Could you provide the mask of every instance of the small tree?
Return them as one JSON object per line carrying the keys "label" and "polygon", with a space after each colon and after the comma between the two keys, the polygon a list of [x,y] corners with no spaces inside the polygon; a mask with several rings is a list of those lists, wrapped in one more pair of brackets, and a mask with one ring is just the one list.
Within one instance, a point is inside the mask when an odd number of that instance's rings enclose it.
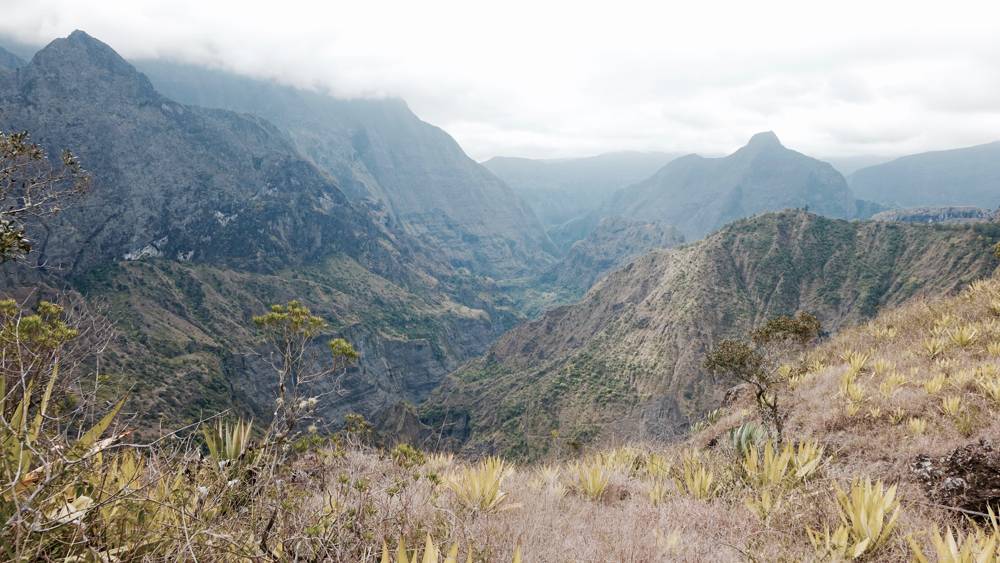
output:
{"label": "small tree", "polygon": [[779,403],[779,389],[785,378],[781,373],[781,362],[799,354],[820,336],[821,325],[817,317],[800,311],[795,317],[780,316],[773,318],[760,327],[750,332],[749,340],[725,339],[720,342],[707,354],[704,364],[705,368],[716,375],[733,377],[752,386],[754,390],[756,403],[763,423],[770,429],[779,443],[783,440],[783,426],[787,416]]}
{"label": "small tree", "polygon": [[68,151],[63,151],[59,165],[53,164],[39,145],[32,143],[27,132],[7,133],[0,131],[0,263],[24,257],[32,250],[32,244],[26,231],[25,221],[30,217],[41,217],[58,213],[67,198],[84,192],[90,184],[90,177],[81,167],[76,157]]}
{"label": "small tree", "polygon": [[[295,299],[284,305],[273,305],[268,313],[253,317],[253,321],[261,332],[264,339],[272,348],[270,362],[277,375],[278,395],[271,428],[280,436],[284,437],[291,433],[303,414],[316,406],[316,398],[304,398],[301,392],[302,387],[342,371],[358,358],[358,354],[348,342],[341,338],[330,339],[328,346],[333,361],[331,365],[307,371],[306,354],[310,343],[327,328],[327,324],[319,317],[312,315],[310,310]],[[282,421],[285,426],[280,429],[276,428]]]}

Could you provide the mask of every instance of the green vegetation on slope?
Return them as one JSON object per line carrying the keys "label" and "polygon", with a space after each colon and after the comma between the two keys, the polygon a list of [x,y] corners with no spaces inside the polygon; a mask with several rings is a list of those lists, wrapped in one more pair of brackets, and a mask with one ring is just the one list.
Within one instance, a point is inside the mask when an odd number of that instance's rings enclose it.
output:
{"label": "green vegetation on slope", "polygon": [[739,335],[772,316],[809,310],[831,331],[863,321],[885,308],[917,296],[946,294],[990,273],[997,264],[989,249],[1000,237],[998,226],[931,226],[839,221],[791,211],[739,221],[695,244],[643,256],[604,279],[578,304],[557,308],[503,336],[486,355],[452,374],[421,408],[432,433],[448,436],[467,451],[510,452],[534,457],[582,440],[620,436],[656,438],[675,435],[717,404],[732,381],[710,378],[701,365],[701,355],[716,339]]}

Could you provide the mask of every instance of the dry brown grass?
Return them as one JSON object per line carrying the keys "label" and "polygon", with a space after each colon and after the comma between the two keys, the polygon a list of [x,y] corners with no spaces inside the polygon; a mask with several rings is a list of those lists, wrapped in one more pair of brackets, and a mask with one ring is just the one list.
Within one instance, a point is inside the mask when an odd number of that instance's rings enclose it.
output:
{"label": "dry brown grass", "polygon": [[[932,554],[932,530],[969,527],[956,513],[930,504],[908,468],[918,454],[942,455],[971,440],[1000,438],[998,391],[1000,387],[1000,282],[986,279],[951,299],[918,301],[886,313],[870,323],[847,330],[809,352],[807,374],[789,369],[786,404],[791,405],[785,438],[796,445],[816,441],[825,453],[818,470],[804,479],[789,478],[791,461],[764,447],[746,459],[734,450],[726,431],[755,417],[754,407],[740,402],[716,413],[684,443],[658,446],[624,446],[588,454],[585,458],[535,467],[518,467],[504,484],[511,509],[476,517],[467,516],[447,494],[428,493],[432,505],[403,516],[415,530],[430,526],[413,522],[437,522],[441,541],[480,546],[478,552],[503,561],[520,545],[527,561],[812,560],[820,557],[806,530],[839,529],[845,516],[836,491],[851,491],[851,482],[881,482],[895,487],[900,506],[897,519],[881,545],[864,552],[866,559],[909,561],[913,554],[908,539]],[[765,458],[778,467],[765,476]]]}

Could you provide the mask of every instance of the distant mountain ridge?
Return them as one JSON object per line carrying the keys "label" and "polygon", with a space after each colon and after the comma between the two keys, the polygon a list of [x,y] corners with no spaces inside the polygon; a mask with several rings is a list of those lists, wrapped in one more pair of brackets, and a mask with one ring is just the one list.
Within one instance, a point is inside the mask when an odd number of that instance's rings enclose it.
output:
{"label": "distant mountain ridge", "polygon": [[992,272],[997,264],[991,248],[1000,238],[1000,225],[940,226],[834,220],[798,211],[785,211],[738,221],[691,245],[648,253],[605,277],[577,304],[557,308],[506,333],[484,356],[451,374],[421,408],[421,419],[431,436],[446,436],[467,452],[492,451],[535,458],[563,445],[583,445],[602,438],[652,439],[674,436],[717,404],[732,382],[711,380],[701,366],[707,347],[724,337],[739,335],[772,316],[804,310],[817,314],[827,331],[868,319],[881,309],[920,295],[944,295]]}
{"label": "distant mountain ridge", "polygon": [[830,165],[784,147],[773,132],[755,134],[747,145],[728,156],[720,158],[708,158],[692,155],[673,160],[650,178],[619,191],[598,213],[602,216],[620,215],[627,218],[659,221],[674,225],[689,239],[697,239],[734,220],[760,213],[790,208],[807,208],[822,215],[837,218],[852,218],[859,215],[859,205],[842,175]]}
{"label": "distant mountain ridge", "polygon": [[896,207],[945,206],[972,206],[993,209],[1000,207],[1000,141],[959,149],[928,152],[907,156],[883,164],[861,169],[852,174],[849,179],[852,190],[860,197]]}

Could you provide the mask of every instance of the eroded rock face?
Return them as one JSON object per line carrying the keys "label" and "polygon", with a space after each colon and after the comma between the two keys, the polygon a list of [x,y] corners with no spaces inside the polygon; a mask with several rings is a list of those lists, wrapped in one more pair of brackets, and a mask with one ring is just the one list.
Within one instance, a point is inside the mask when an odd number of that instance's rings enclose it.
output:
{"label": "eroded rock face", "polygon": [[911,466],[911,470],[922,483],[930,500],[948,506],[986,514],[988,507],[1000,507],[1000,453],[990,441],[982,440],[977,443],[970,444],[957,448],[947,455],[936,458],[925,455],[919,455]]}
{"label": "eroded rock face", "polygon": [[194,67],[147,61],[139,63],[159,90],[177,101],[258,115],[275,124],[310,161],[336,181],[353,203],[378,211],[387,223],[396,225],[433,247],[450,264],[494,277],[516,277],[542,269],[553,261],[551,244],[536,216],[502,180],[467,156],[453,138],[444,131],[422,121],[399,99],[337,99],[327,95]]}

